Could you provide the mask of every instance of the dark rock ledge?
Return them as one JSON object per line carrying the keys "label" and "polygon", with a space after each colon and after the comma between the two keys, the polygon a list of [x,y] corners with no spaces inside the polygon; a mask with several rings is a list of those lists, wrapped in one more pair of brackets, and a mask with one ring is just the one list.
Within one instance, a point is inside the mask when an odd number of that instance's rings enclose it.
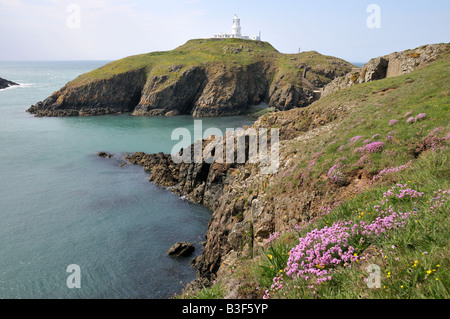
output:
{"label": "dark rock ledge", "polygon": [[0,77],[0,89],[4,89],[12,86],[16,86],[20,85],[20,84],[10,81],[7,80]]}

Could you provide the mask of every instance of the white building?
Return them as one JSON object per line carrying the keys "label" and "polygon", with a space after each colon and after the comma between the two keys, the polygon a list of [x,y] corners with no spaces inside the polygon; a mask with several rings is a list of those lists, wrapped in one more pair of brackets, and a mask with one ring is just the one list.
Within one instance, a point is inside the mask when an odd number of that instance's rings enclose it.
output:
{"label": "white building", "polygon": [[241,32],[240,19],[236,14],[233,20],[232,30],[231,33],[223,33],[214,35],[214,38],[235,38],[246,39],[250,40],[261,41],[261,33],[257,36],[251,36],[253,37],[247,36],[243,36]]}

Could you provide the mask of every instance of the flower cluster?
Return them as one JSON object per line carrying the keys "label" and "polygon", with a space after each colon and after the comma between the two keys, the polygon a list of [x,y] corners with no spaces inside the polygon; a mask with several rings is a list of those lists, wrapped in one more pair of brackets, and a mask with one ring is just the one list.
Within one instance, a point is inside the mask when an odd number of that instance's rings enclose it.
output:
{"label": "flower cluster", "polygon": [[417,122],[426,118],[427,114],[425,113],[422,113],[418,114],[415,118],[415,122]]}
{"label": "flower cluster", "polygon": [[[333,275],[337,266],[352,267],[352,263],[359,262],[358,248],[349,243],[357,241],[371,241],[371,238],[382,236],[388,237],[388,231],[404,227],[408,218],[417,212],[395,212],[392,205],[385,208],[379,205],[374,205],[375,210],[380,214],[371,222],[358,221],[358,222],[341,220],[321,229],[315,229],[309,232],[303,237],[299,238],[299,243],[290,251],[285,272],[286,276],[301,279],[307,283],[309,288],[313,289],[324,282],[332,280]],[[383,205],[387,206],[384,199],[392,198],[413,198],[422,197],[424,193],[408,188],[407,184],[397,184],[383,194]],[[277,291],[283,288],[284,277],[281,275],[274,278],[270,290],[266,290],[264,298],[270,299],[270,292]],[[436,202],[443,203],[443,197],[450,197],[450,190],[446,191],[440,190],[436,198]]]}
{"label": "flower cluster", "polygon": [[291,168],[288,169],[284,172],[283,177],[285,177],[289,174],[291,177],[298,165],[299,164],[297,164],[295,165]]}
{"label": "flower cluster", "polygon": [[409,167],[412,163],[412,161],[411,161],[407,163],[407,164],[396,167],[393,167],[384,169],[378,173],[378,174],[373,177],[372,181],[375,182],[380,179],[384,176],[398,172],[399,172]]}
{"label": "flower cluster", "polygon": [[396,141],[395,137],[391,135],[388,135],[385,139],[385,141],[389,141],[393,143],[399,142],[397,141]]}
{"label": "flower cluster", "polygon": [[310,277],[315,279],[315,283],[319,284],[324,281],[331,280],[326,267],[339,265],[345,262],[355,261],[357,258],[354,254],[354,248],[348,245],[348,238],[350,235],[350,229],[347,222],[337,222],[330,227],[326,227],[320,230],[316,229],[299,239],[299,244],[290,251],[286,272],[287,276],[302,278],[307,281]]}
{"label": "flower cluster", "polygon": [[358,166],[363,166],[371,163],[369,156],[365,154],[366,155],[364,155],[352,166],[360,167]]}
{"label": "flower cluster", "polygon": [[443,190],[439,189],[435,197],[432,199],[430,209],[434,214],[435,212],[435,211],[443,206],[445,202],[446,201],[450,199],[450,189],[448,190]]}
{"label": "flower cluster", "polygon": [[407,119],[406,123],[414,123],[422,120],[426,118],[427,116],[427,114],[425,113],[421,113],[416,116],[417,117],[410,116],[412,113],[413,112],[409,112],[405,114],[405,118],[409,116],[409,118]]}
{"label": "flower cluster", "polygon": [[414,123],[415,122],[415,118],[413,117],[409,117],[406,122],[407,123]]}
{"label": "flower cluster", "polygon": [[[354,223],[352,229],[352,235],[373,236],[380,236],[385,233],[389,230],[403,227],[405,224],[405,220],[412,214],[408,212],[404,213],[400,212],[396,213],[390,205],[388,210],[383,212],[373,223],[369,224],[365,223],[363,220],[358,223]],[[381,217],[382,215],[389,213],[391,214],[385,217]]]}
{"label": "flower cluster", "polygon": [[279,238],[281,235],[281,233],[280,232],[276,232],[272,234],[271,234],[265,243],[266,248],[270,246],[272,242]]}
{"label": "flower cluster", "polygon": [[[360,236],[368,237],[381,235],[392,229],[403,227],[407,218],[412,214],[410,213],[395,212],[390,205],[388,210],[382,212],[372,223],[347,221],[339,221],[335,223],[330,227],[327,226],[321,229],[315,229],[307,234],[306,236],[299,239],[299,244],[290,251],[286,269],[286,274],[291,277],[301,278],[307,281],[312,278],[314,284],[318,285],[324,282],[332,279],[330,268],[342,265],[346,267],[351,267],[351,263],[357,262],[359,259],[355,247],[348,244],[351,237]],[[398,194],[392,194],[400,198],[408,195],[412,198],[421,193],[412,190],[400,189]]]}
{"label": "flower cluster", "polygon": [[349,144],[353,144],[355,143],[359,140],[363,138],[363,136],[356,136],[354,137],[349,140]]}
{"label": "flower cluster", "polygon": [[398,120],[394,119],[392,119],[391,121],[390,119],[389,125],[392,126],[398,123]]}
{"label": "flower cluster", "polygon": [[[282,274],[278,277],[274,277],[273,279],[273,283],[270,288],[271,290],[271,291],[275,291],[280,290],[284,287],[283,280],[283,274]],[[269,290],[266,290],[263,299],[270,299],[270,292]]]}
{"label": "flower cluster", "polygon": [[369,153],[373,153],[380,152],[382,151],[384,147],[384,143],[382,142],[372,142],[364,147],[364,151]]}
{"label": "flower cluster", "polygon": [[445,143],[450,135],[449,133],[446,137],[440,136],[444,129],[440,127],[434,129],[427,135],[423,141],[424,148],[426,149],[430,149],[434,152],[441,148]]}
{"label": "flower cluster", "polygon": [[[407,184],[401,185],[403,184],[397,184],[396,186],[392,186],[388,191],[383,193],[383,200],[384,198],[387,203],[389,201],[388,197],[395,197],[400,199],[405,197],[407,196],[413,198],[423,197],[424,193],[419,192],[410,188],[406,188],[409,186]],[[398,193],[397,190],[397,186],[398,188]]]}

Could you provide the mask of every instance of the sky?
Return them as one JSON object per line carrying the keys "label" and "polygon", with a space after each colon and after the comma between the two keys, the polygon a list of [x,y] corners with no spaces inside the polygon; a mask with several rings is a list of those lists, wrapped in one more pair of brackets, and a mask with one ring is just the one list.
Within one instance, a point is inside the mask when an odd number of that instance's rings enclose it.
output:
{"label": "sky", "polygon": [[249,36],[262,34],[262,40],[269,42],[280,52],[291,53],[314,50],[326,55],[342,58],[350,62],[366,62],[372,58],[398,51],[415,48],[425,44],[450,42],[450,0],[430,0],[426,1],[410,0],[324,0],[320,1],[288,0],[127,0],[0,0],[0,61],[19,60],[114,60],[133,55],[150,52],[171,50],[191,39],[208,38],[217,33],[230,32],[233,18],[236,13],[241,19],[242,33]]}

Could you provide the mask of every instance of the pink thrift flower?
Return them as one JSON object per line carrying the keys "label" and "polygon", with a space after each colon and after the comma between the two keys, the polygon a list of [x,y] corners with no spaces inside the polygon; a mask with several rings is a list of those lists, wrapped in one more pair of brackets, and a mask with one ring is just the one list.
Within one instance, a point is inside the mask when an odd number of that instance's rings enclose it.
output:
{"label": "pink thrift flower", "polygon": [[397,122],[398,124],[398,120],[394,119],[392,119],[391,121],[390,119],[389,125],[392,126],[396,124]]}
{"label": "pink thrift flower", "polygon": [[420,114],[416,116],[415,121],[415,122],[425,119],[427,115],[425,114],[427,113],[420,113]]}
{"label": "pink thrift flower", "polygon": [[349,140],[350,145],[351,144],[354,144],[355,143],[359,140],[363,138],[363,136],[356,136],[352,138]]}
{"label": "pink thrift flower", "polygon": [[364,149],[366,152],[371,153],[381,152],[382,151],[384,147],[384,143],[382,142],[374,142],[365,146]]}

